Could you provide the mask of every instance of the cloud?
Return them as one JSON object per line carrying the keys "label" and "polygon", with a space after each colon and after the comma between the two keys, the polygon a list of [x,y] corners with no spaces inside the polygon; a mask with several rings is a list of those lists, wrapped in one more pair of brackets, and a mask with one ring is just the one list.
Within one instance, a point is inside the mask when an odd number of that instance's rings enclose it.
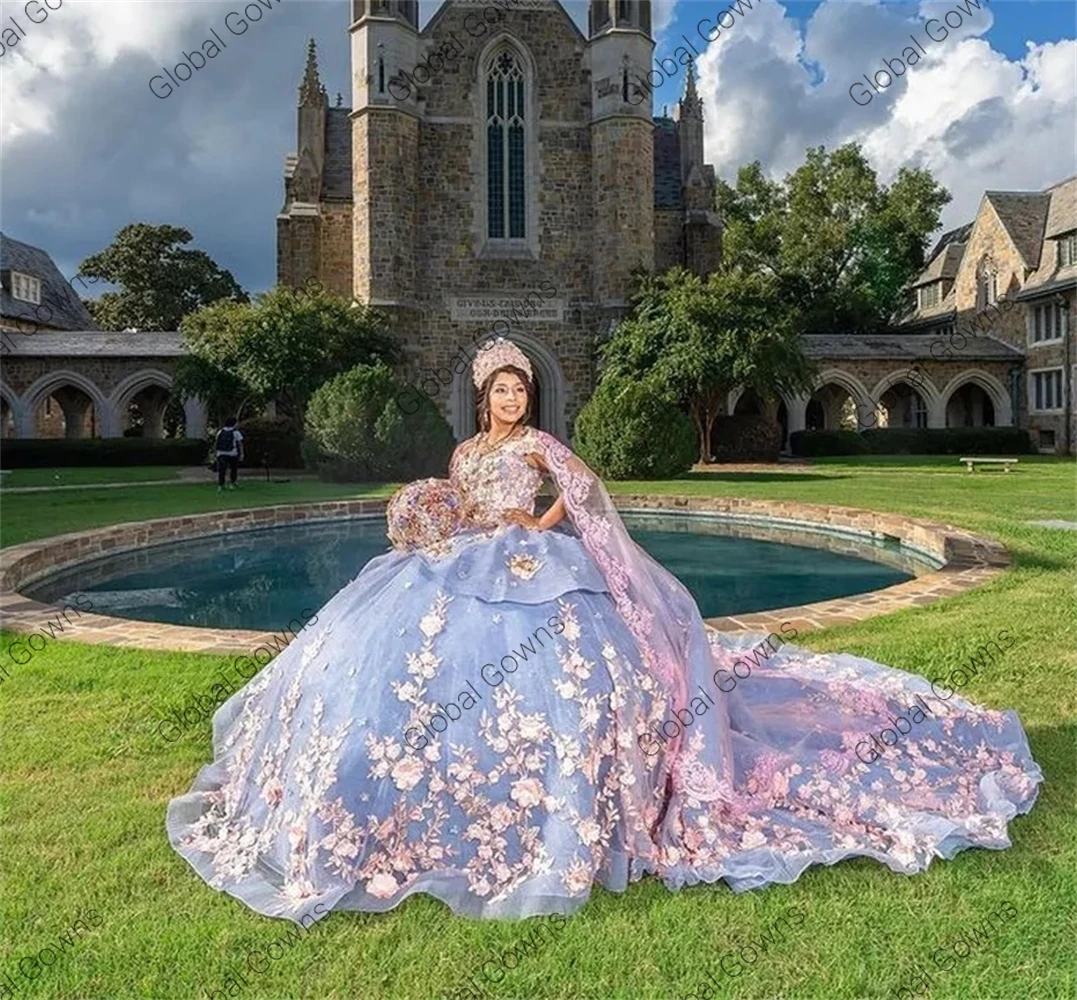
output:
{"label": "cloud", "polygon": [[[87,254],[103,249],[122,226],[133,221],[182,225],[249,289],[266,288],[275,276],[275,218],[282,202],[284,156],[296,148],[296,96],[310,36],[319,41],[319,64],[332,101],[339,90],[350,100],[349,3],[281,0],[241,36],[223,35],[229,47],[164,101],[152,95],[147,82],[222,27],[225,15],[256,0],[201,0],[197,2],[66,0],[39,25],[25,19],[25,0],[0,0],[0,24],[15,16],[26,34],[0,57],[0,157],[4,232],[48,249],[68,275]],[[860,140],[885,182],[906,162],[926,165],[954,194],[945,222],[955,224],[970,220],[985,188],[1036,189],[1076,172],[1072,140],[1059,127],[1074,121],[1077,41],[1030,42],[1019,58],[1006,57],[984,37],[993,22],[990,10],[975,11],[942,43],[923,41],[927,55],[863,108],[849,99],[849,85],[901,52],[926,19],[967,0],[918,6],[825,0],[804,19],[774,0],[755,0],[754,6],[707,49],[699,61],[701,93],[706,101],[707,157],[726,178],[755,158],[779,176],[801,164],[806,147]],[[690,5],[663,0],[653,10],[655,32],[667,31]],[[565,8],[586,33],[587,3],[569,0]],[[424,0],[421,11],[425,23],[440,3]]]}
{"label": "cloud", "polygon": [[[1040,189],[1077,172],[1071,131],[1077,110],[1077,42],[1070,39],[1039,44],[1028,42],[1022,58],[1010,59],[982,37],[994,23],[987,6],[977,10],[973,2],[902,5],[825,0],[803,24],[778,3],[757,4],[751,15],[710,45],[700,61],[700,91],[706,103],[706,152],[720,174],[732,180],[738,167],[758,158],[771,175],[780,176],[802,164],[806,147],[823,144],[829,149],[856,139],[885,183],[904,165],[926,166],[954,197],[943,213],[947,228],[972,219],[985,189]],[[883,59],[901,58],[902,51],[912,45],[911,32],[927,52],[888,86],[865,106],[856,105],[848,93],[851,85],[886,68]],[[924,23],[956,8],[963,5],[968,11],[941,42],[925,36]],[[1066,139],[1060,133],[1060,124],[1071,123]]]}

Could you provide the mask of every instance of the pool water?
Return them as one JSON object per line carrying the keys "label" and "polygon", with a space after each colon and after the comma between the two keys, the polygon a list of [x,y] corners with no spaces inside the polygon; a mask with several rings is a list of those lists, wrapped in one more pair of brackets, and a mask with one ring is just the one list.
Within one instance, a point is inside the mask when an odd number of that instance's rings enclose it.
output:
{"label": "pool water", "polygon": [[[53,604],[74,593],[85,592],[97,614],[206,627],[272,630],[297,617],[302,609],[316,610],[357,575],[369,560],[389,549],[383,518],[368,518],[241,532],[152,547],[84,563],[48,577],[24,591],[31,597]],[[705,618],[808,603],[884,588],[911,578],[912,561],[892,545],[793,530],[780,526],[749,526],[680,514],[624,514],[634,540],[689,587]]]}

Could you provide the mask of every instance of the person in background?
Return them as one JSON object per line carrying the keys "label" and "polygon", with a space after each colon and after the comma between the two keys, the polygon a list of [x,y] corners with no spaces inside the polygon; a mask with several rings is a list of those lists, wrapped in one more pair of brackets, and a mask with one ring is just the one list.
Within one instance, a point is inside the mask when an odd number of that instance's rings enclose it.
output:
{"label": "person in background", "polygon": [[224,491],[226,470],[230,470],[230,485],[232,489],[237,489],[238,463],[244,459],[243,442],[243,436],[236,426],[237,418],[231,417],[226,420],[224,425],[217,433],[215,441],[216,463],[218,478],[218,492]]}

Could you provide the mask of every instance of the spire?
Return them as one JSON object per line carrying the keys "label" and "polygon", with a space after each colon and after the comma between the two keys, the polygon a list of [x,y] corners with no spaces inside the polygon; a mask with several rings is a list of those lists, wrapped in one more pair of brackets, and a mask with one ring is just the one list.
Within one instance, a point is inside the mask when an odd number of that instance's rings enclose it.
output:
{"label": "spire", "polygon": [[306,65],[303,81],[299,89],[299,106],[321,105],[327,101],[327,94],[324,86],[320,81],[317,64],[315,40],[311,38],[309,42]]}
{"label": "spire", "polygon": [[698,94],[696,86],[696,71],[693,57],[689,57],[688,68],[684,95],[680,102],[680,118],[694,117],[702,120],[703,116],[702,107],[702,101]]}

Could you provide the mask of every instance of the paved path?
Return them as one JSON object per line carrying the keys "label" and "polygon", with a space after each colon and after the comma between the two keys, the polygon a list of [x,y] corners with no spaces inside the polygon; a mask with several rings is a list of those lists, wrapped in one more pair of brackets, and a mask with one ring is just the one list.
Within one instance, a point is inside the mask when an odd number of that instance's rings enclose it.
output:
{"label": "paved path", "polygon": [[1055,520],[1032,520],[1025,523],[1035,526],[1064,530],[1077,531],[1077,521]]}

